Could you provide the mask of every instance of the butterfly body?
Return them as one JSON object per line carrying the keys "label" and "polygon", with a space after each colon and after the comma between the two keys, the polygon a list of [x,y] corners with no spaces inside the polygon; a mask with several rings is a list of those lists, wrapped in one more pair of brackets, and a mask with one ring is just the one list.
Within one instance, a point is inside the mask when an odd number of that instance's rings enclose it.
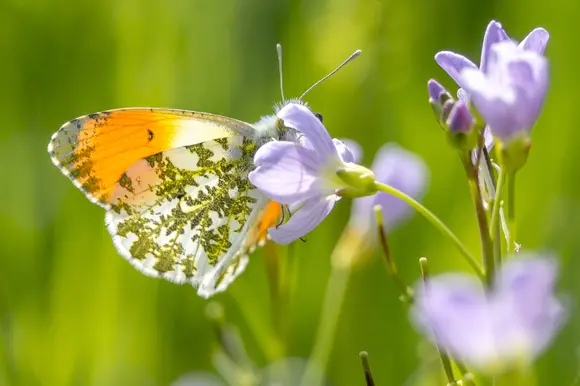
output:
{"label": "butterfly body", "polygon": [[223,116],[183,110],[140,108],[130,108],[107,111],[83,116],[66,123],[53,135],[48,147],[52,161],[90,200],[106,209],[105,223],[119,253],[145,275],[161,277],[176,283],[191,283],[204,298],[224,290],[246,266],[249,252],[266,240],[267,229],[276,225],[281,215],[280,205],[270,201],[249,182],[248,173],[253,169],[253,156],[261,145],[272,140],[297,140],[296,132],[286,128],[274,115],[263,118],[254,125]]}

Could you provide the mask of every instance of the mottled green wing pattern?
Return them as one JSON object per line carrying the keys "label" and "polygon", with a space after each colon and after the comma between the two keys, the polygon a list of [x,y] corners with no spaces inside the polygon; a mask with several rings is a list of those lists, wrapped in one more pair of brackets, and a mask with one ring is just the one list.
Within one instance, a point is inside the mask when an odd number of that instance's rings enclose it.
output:
{"label": "mottled green wing pattern", "polygon": [[217,292],[223,291],[236,276],[242,272],[247,262],[246,237],[268,200],[252,186],[247,177],[252,165],[252,159],[257,147],[254,141],[242,136],[235,136],[172,149],[150,156],[135,163],[125,172],[115,187],[111,206],[106,215],[107,227],[119,252],[135,267],[148,276],[161,277],[176,283],[191,282],[201,296],[208,297]]}

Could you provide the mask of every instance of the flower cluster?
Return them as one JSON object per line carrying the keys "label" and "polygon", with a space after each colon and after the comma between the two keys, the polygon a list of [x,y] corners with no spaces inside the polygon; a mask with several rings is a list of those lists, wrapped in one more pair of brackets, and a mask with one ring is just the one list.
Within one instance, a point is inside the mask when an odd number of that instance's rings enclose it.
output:
{"label": "flower cluster", "polygon": [[[546,349],[566,319],[567,312],[555,291],[557,260],[550,255],[520,253],[515,234],[514,183],[516,172],[525,165],[531,142],[531,131],[542,110],[548,87],[548,62],[544,55],[549,36],[547,30],[536,28],[519,44],[510,39],[500,24],[492,20],[485,33],[479,67],[466,57],[450,51],[442,51],[435,55],[435,60],[459,86],[455,96],[434,79],[428,80],[429,103],[452,145],[459,152],[468,180],[478,220],[483,268],[447,226],[416,200],[424,192],[428,171],[420,158],[395,144],[387,144],[380,148],[370,169],[358,165],[362,152],[357,143],[332,139],[322,122],[302,103],[287,103],[277,114],[281,127],[298,132],[297,141],[273,141],[262,146],[255,155],[255,169],[249,174],[250,181],[270,198],[287,208],[289,219],[268,231],[274,241],[285,245],[309,233],[328,216],[337,201],[344,197],[354,199],[351,217],[343,239],[351,240],[354,233],[358,243],[347,254],[361,254],[368,248],[359,246],[374,244],[380,234],[389,272],[402,294],[401,299],[410,304],[413,324],[425,336],[436,342],[450,384],[456,384],[449,358],[472,371],[495,375],[519,367],[527,367]],[[482,282],[464,274],[444,274],[435,278],[428,275],[425,258],[421,258],[422,278],[412,291],[399,276],[387,244],[386,232],[407,215],[411,207],[415,208],[453,243],[478,274]],[[484,184],[481,178],[481,166],[487,166]],[[348,265],[353,259],[343,259]],[[338,293],[328,293],[330,299]]]}

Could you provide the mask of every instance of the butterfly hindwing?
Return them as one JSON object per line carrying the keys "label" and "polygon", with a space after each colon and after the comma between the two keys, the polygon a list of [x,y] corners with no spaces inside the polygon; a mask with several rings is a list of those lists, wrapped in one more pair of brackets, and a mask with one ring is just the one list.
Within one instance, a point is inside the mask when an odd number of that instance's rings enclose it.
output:
{"label": "butterfly hindwing", "polygon": [[119,252],[138,269],[149,276],[162,277],[177,283],[189,282],[209,296],[213,293],[224,289],[243,269],[247,262],[247,252],[252,246],[248,236],[252,234],[250,227],[256,224],[268,203],[267,199],[252,186],[247,177],[256,148],[256,143],[244,136],[233,136],[167,150],[147,157],[136,162],[125,171],[111,192],[111,205],[106,214],[107,227]]}
{"label": "butterfly hindwing", "polygon": [[220,138],[242,135],[252,137],[253,127],[241,121],[217,115],[183,110],[144,108],[131,108],[112,110],[83,116],[66,123],[53,135],[47,149],[54,164],[82,190],[90,200],[106,208],[111,204],[113,190],[125,171],[139,160],[166,150]]}

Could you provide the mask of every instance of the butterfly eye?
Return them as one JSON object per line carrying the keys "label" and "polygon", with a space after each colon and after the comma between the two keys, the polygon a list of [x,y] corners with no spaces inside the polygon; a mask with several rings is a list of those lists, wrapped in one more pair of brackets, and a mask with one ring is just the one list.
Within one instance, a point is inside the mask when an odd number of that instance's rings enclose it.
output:
{"label": "butterfly eye", "polygon": [[323,123],[323,118],[322,114],[318,113],[319,112],[315,112],[314,114],[318,120],[322,123]]}

